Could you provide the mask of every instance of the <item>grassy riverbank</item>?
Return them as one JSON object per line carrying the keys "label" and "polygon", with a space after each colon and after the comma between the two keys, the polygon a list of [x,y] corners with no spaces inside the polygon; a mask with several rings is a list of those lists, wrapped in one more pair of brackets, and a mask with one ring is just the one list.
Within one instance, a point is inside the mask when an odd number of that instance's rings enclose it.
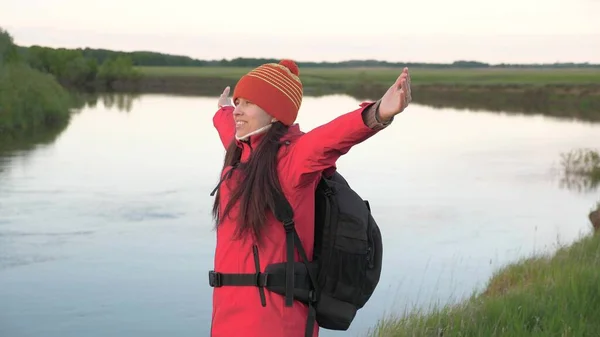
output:
{"label": "grassy riverbank", "polygon": [[129,81],[131,85],[135,85],[139,74],[134,71],[131,60],[127,56],[119,55],[109,55],[100,62],[93,58],[86,58],[81,50],[74,50],[36,46],[25,48],[16,45],[11,35],[0,27],[0,150],[19,148],[33,140],[38,139],[42,140],[55,135],[67,125],[72,112],[86,104],[85,98],[80,94],[85,91],[100,91],[110,89],[113,82],[118,79]]}
{"label": "grassy riverbank", "polygon": [[[597,318],[597,314],[600,310],[600,269],[598,265],[600,258],[600,232],[586,235],[569,246],[562,246],[555,254],[530,257],[509,265],[496,272],[488,283],[484,291],[473,296],[461,303],[437,308],[427,313],[413,312],[401,317],[389,317],[380,321],[370,337],[390,337],[421,336],[425,337],[454,336],[597,336],[600,329],[600,322]],[[563,174],[575,180],[581,180],[587,191],[595,190],[600,182],[600,153],[592,149],[579,149],[562,155]],[[590,221],[600,217],[600,200],[597,205],[592,205],[589,217]],[[595,223],[596,231],[600,229]]]}
{"label": "grassy riverbank", "polygon": [[15,52],[16,48],[9,34],[0,29],[0,91],[0,141],[4,145],[24,134],[30,134],[39,129],[50,128],[64,125],[68,120],[73,102],[69,94],[52,76],[33,69],[19,58]]}
{"label": "grassy riverbank", "polygon": [[485,292],[473,297],[461,304],[436,310],[428,314],[414,313],[399,319],[381,320],[372,336],[387,337],[420,336],[424,337],[451,336],[596,336],[600,330],[600,322],[597,318],[597,314],[600,310],[600,269],[598,263],[600,256],[600,235],[588,235],[570,246],[561,248],[553,257],[546,256],[530,258],[511,265],[497,272],[490,282]]}
{"label": "grassy riverbank", "polygon": [[1,110],[0,117],[0,133],[5,134],[16,132],[23,132],[40,127],[58,125],[68,120],[70,107],[72,102],[67,92],[56,82],[52,76],[40,73],[23,64],[16,63],[14,64],[0,65],[0,106]]}

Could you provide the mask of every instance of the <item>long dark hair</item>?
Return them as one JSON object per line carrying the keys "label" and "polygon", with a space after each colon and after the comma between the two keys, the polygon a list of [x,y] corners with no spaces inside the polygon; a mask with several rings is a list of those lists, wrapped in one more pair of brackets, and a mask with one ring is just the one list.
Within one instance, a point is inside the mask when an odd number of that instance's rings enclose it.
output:
{"label": "long dark hair", "polygon": [[227,216],[236,202],[240,200],[239,216],[237,220],[236,237],[241,238],[248,234],[254,235],[257,241],[261,241],[261,234],[267,218],[267,212],[274,207],[275,195],[282,193],[277,171],[277,154],[281,145],[280,140],[289,128],[280,122],[275,122],[267,132],[254,150],[247,163],[239,163],[241,155],[241,150],[234,139],[228,147],[224,160],[223,169],[238,164],[236,170],[240,171],[239,178],[224,209],[223,214],[219,214],[220,196],[220,191],[217,192],[212,211],[217,227],[223,219]]}

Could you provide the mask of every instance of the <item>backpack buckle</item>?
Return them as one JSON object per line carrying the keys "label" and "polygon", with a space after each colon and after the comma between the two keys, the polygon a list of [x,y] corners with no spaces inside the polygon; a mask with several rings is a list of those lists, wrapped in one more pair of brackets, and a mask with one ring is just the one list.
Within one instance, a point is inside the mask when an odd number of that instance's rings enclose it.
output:
{"label": "backpack buckle", "polygon": [[286,233],[292,232],[294,229],[294,224],[295,226],[293,219],[291,219],[283,222],[283,226],[285,230]]}
{"label": "backpack buckle", "polygon": [[210,271],[209,272],[209,285],[212,287],[220,287],[222,286],[222,282],[221,273],[216,272],[212,270]]}
{"label": "backpack buckle", "polygon": [[255,278],[256,284],[254,284],[258,287],[265,287],[267,286],[268,278],[268,273],[261,273],[259,272],[255,274]]}

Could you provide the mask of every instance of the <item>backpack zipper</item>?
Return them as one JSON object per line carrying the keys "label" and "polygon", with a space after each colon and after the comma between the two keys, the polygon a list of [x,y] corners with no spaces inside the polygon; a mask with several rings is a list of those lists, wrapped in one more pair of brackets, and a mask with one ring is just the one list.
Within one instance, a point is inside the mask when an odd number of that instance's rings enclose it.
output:
{"label": "backpack zipper", "polygon": [[370,247],[369,246],[367,250],[367,254],[366,261],[367,259],[369,269],[375,268],[374,267],[374,253],[372,248]]}
{"label": "backpack zipper", "polygon": [[[334,193],[330,186],[324,181],[325,187],[324,191],[325,197],[325,208],[324,206],[325,214],[325,222],[333,225],[331,208],[334,207],[334,202],[333,204],[330,198]],[[327,257],[321,256],[321,262],[319,262],[323,264],[318,277],[319,283],[321,280],[326,278],[326,271],[332,259],[334,248],[330,248]],[[337,231],[337,227],[330,226],[329,239],[334,241],[330,243],[330,247],[334,247],[335,243],[334,239]],[[335,207],[339,207],[336,204]]]}
{"label": "backpack zipper", "polygon": [[374,244],[372,236],[372,224],[370,220],[370,207],[369,203],[365,199],[365,203],[369,211],[369,217],[367,230],[368,244],[366,260],[367,260],[369,269],[375,268],[374,267],[374,252],[373,248]]}

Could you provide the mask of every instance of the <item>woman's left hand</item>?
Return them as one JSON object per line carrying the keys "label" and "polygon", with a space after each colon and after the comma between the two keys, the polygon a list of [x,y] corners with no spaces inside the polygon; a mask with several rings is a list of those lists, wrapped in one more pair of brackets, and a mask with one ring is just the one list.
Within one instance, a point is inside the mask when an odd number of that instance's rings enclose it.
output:
{"label": "woman's left hand", "polygon": [[387,91],[381,99],[379,107],[379,116],[382,122],[389,121],[391,118],[405,110],[408,105],[412,100],[410,82],[410,76],[408,72],[408,68],[404,68],[401,74],[394,83]]}

